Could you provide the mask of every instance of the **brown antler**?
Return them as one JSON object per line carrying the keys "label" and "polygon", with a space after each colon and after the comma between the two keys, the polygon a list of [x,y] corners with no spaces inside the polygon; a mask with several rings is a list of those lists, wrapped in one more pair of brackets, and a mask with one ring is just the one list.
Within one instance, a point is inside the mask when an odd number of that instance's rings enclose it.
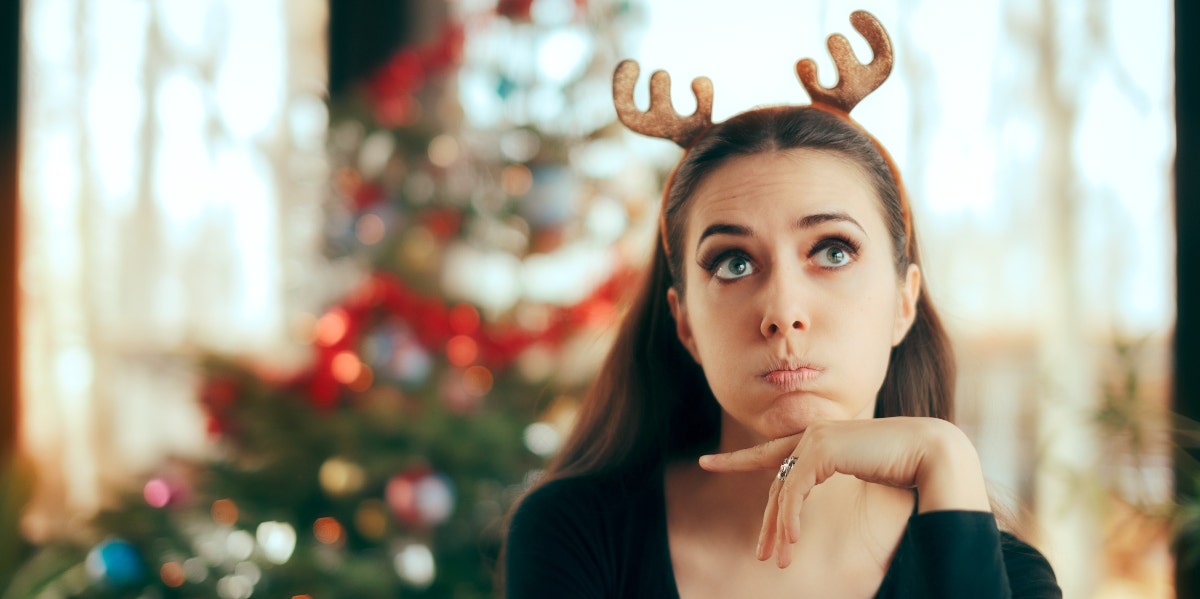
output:
{"label": "brown antler", "polygon": [[868,42],[874,54],[872,61],[865,65],[858,61],[846,38],[838,33],[828,37],[828,48],[837,67],[839,78],[834,88],[826,88],[820,85],[817,76],[817,66],[813,60],[807,58],[799,61],[796,66],[798,76],[815,104],[829,105],[848,113],[864,98],[880,86],[889,75],[893,65],[893,55],[890,39],[880,22],[870,13],[861,10],[853,12],[850,18],[852,25]]}
{"label": "brown antler", "polygon": [[684,117],[676,113],[670,98],[670,77],[665,71],[656,71],[650,78],[650,106],[646,112],[638,111],[633,98],[633,91],[639,75],[639,66],[634,60],[624,60],[618,66],[614,74],[613,85],[613,98],[619,119],[631,130],[650,136],[670,139],[686,150],[695,141],[696,137],[712,124],[711,118],[713,95],[713,85],[707,77],[694,78],[691,86],[697,101],[697,108],[691,116]]}

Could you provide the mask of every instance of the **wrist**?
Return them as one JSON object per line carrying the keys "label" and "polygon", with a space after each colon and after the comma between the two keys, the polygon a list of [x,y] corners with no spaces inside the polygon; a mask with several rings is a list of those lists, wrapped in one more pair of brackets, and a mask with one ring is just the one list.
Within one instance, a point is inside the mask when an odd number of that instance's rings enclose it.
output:
{"label": "wrist", "polygon": [[992,511],[977,452],[965,434],[957,427],[949,422],[937,420],[932,423],[932,429],[916,477],[918,496],[918,513],[949,510]]}

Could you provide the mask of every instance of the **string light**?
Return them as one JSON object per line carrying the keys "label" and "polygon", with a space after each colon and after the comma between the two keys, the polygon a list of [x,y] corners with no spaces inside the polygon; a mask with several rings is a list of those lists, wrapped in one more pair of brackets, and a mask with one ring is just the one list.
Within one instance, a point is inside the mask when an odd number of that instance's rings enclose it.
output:
{"label": "string light", "polygon": [[237,506],[231,499],[220,499],[215,501],[212,506],[211,513],[213,520],[218,524],[231,526],[237,522],[239,513]]}
{"label": "string light", "polygon": [[344,528],[337,520],[331,517],[321,517],[314,522],[313,529],[315,538],[323,544],[332,545],[341,541],[344,536]]}
{"label": "string light", "polygon": [[481,397],[487,394],[491,390],[494,381],[493,374],[486,367],[479,365],[474,365],[467,368],[463,373],[464,385],[467,393],[476,397]]}
{"label": "string light", "polygon": [[367,245],[375,245],[384,239],[386,232],[386,226],[383,220],[379,215],[372,213],[367,213],[360,217],[357,222],[355,228],[355,234],[360,243]]}
{"label": "string light", "polygon": [[186,581],[187,577],[183,566],[174,560],[163,564],[160,569],[160,577],[164,584],[171,588],[177,588],[183,585]]}
{"label": "string light", "polygon": [[532,187],[533,181],[533,175],[529,168],[521,164],[514,164],[506,167],[502,170],[500,180],[501,186],[508,195],[515,197],[522,196],[529,192]]}
{"label": "string light", "polygon": [[478,346],[475,340],[468,336],[464,335],[458,335],[453,337],[447,342],[446,351],[447,358],[454,366],[464,367],[473,363],[478,356]]}
{"label": "string light", "polygon": [[316,339],[319,344],[328,347],[330,347],[342,340],[348,330],[349,322],[348,316],[344,310],[337,308],[325,314],[317,321],[316,328]]}
{"label": "string light", "polygon": [[337,354],[333,359],[331,363],[331,372],[335,380],[344,385],[349,385],[359,378],[363,368],[363,365],[357,356],[351,351],[344,351]]}

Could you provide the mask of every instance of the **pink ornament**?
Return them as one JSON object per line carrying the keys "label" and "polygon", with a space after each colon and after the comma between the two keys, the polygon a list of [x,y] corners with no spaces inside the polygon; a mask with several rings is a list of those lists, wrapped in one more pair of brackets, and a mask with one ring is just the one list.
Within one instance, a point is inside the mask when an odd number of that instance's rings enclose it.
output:
{"label": "pink ornament", "polygon": [[416,489],[416,483],[429,472],[425,468],[416,468],[395,476],[388,483],[385,490],[385,499],[393,514],[399,521],[410,526],[416,526],[420,524],[420,516],[417,508]]}
{"label": "pink ornament", "polygon": [[400,522],[413,527],[430,527],[438,525],[448,519],[453,512],[455,500],[453,488],[448,478],[427,468],[417,467],[395,476],[388,483],[385,490],[385,499],[392,512]]}
{"label": "pink ornament", "polygon": [[179,476],[161,475],[147,481],[143,488],[143,497],[147,504],[155,508],[165,508],[169,506],[177,506],[187,501],[189,495],[187,484]]}

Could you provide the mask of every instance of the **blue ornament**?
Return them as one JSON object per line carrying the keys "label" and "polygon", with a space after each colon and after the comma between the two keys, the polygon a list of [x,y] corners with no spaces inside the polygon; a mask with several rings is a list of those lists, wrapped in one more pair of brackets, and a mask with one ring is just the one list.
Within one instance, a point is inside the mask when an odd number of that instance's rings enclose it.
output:
{"label": "blue ornament", "polygon": [[575,216],[578,202],[578,182],[575,176],[568,168],[554,165],[538,166],[533,169],[533,185],[529,192],[519,200],[518,206],[522,216],[536,229],[558,227],[563,226]]}
{"label": "blue ornament", "polygon": [[506,76],[502,75],[496,89],[496,94],[503,100],[507,100],[510,95],[516,90],[518,86],[516,82]]}
{"label": "blue ornament", "polygon": [[384,326],[367,335],[363,343],[362,353],[364,358],[373,368],[380,369],[387,366],[391,361],[395,351],[397,333],[394,326]]}
{"label": "blue ornament", "polygon": [[363,344],[363,354],[368,363],[379,372],[392,379],[411,386],[419,386],[427,379],[433,367],[433,360],[428,350],[422,346],[420,342],[407,324],[391,322],[381,326],[366,337]]}
{"label": "blue ornament", "polygon": [[392,373],[402,382],[414,386],[422,384],[428,378],[433,366],[433,361],[428,351],[414,339],[409,342],[400,344],[393,356],[390,363]]}
{"label": "blue ornament", "polygon": [[135,585],[143,581],[145,572],[141,558],[136,548],[129,542],[119,538],[111,538],[102,542],[90,551],[86,559],[86,569],[93,581],[119,587]]}

